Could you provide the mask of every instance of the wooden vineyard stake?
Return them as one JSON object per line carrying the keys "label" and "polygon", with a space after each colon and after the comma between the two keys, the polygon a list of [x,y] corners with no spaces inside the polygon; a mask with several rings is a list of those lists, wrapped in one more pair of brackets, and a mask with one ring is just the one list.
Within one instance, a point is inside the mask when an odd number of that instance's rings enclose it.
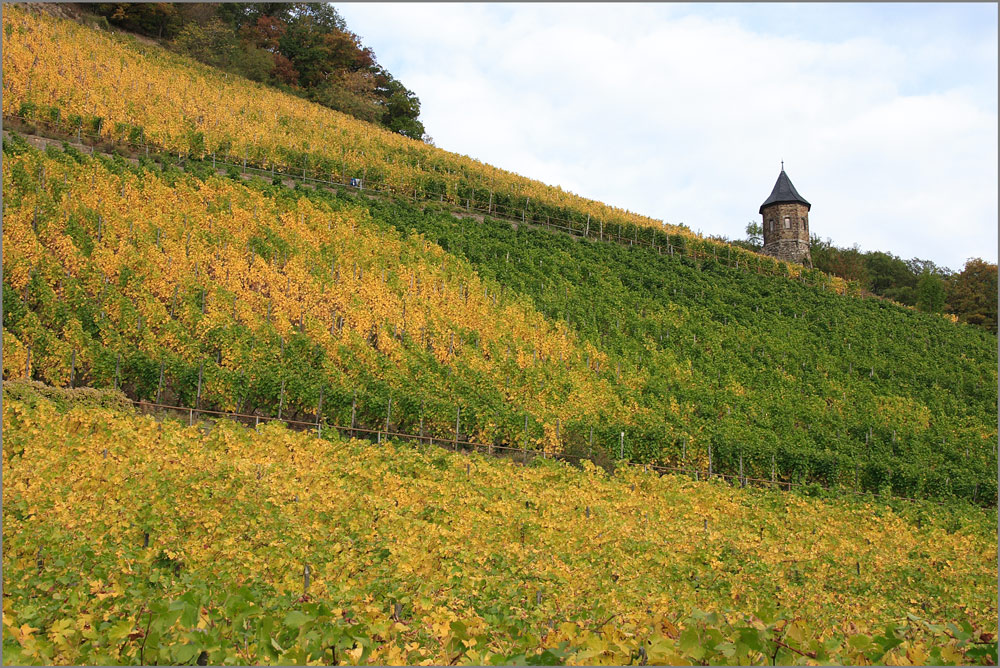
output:
{"label": "wooden vineyard stake", "polygon": [[282,416],[283,408],[285,393],[285,381],[283,378],[281,386],[279,401],[279,408],[277,418],[280,420]]}
{"label": "wooden vineyard stake", "polygon": [[161,401],[162,387],[163,383],[164,369],[164,363],[161,359],[156,397],[156,402],[158,405]]}
{"label": "wooden vineyard stake", "polygon": [[351,431],[352,439],[356,437],[355,427],[356,429],[356,404],[357,390],[355,390],[353,396],[352,400],[351,419]]}
{"label": "wooden vineyard stake", "polygon": [[528,435],[528,416],[529,415],[525,414],[524,425],[524,434],[523,457],[523,462],[527,464],[527,457]]}
{"label": "wooden vineyard stake", "polygon": [[323,395],[324,389],[321,385],[316,414],[317,435],[322,438],[322,425],[321,421],[322,417],[322,411]]}
{"label": "wooden vineyard stake", "polygon": [[[204,359],[200,364],[197,385],[197,392],[196,397],[195,408],[199,407],[202,388],[203,375],[204,365]],[[279,418],[280,416],[280,410],[279,412]]]}

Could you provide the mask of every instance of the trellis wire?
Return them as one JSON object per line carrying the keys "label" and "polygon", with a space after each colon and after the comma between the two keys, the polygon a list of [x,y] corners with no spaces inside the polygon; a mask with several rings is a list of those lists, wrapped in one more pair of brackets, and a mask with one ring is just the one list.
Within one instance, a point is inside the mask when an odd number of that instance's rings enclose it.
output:
{"label": "trellis wire", "polygon": [[[252,421],[255,429],[262,422],[278,421],[290,428],[300,431],[315,431],[320,434],[323,427],[356,437],[360,434],[375,438],[377,443],[389,438],[435,446],[455,451],[468,450],[495,456],[504,453],[522,453],[522,462],[527,464],[529,453],[532,459],[546,458],[579,463],[591,457],[527,448],[527,430],[523,447],[496,445],[456,439],[454,435],[446,437],[414,434],[361,427],[354,424],[353,413],[351,426],[294,420],[256,414],[244,414],[233,411],[221,411],[155,403],[142,400],[129,400],[143,412],[152,409],[187,414],[192,422],[195,414],[211,416],[222,419],[232,419],[243,424],[243,420]],[[710,472],[690,466],[680,467],[649,464],[627,461],[618,461],[615,466],[638,467],[661,474],[672,473],[683,474],[698,480],[708,480],[712,478],[733,482],[743,487],[752,485],[759,487],[790,491],[794,488],[818,486],[826,490],[835,489],[841,492],[862,496],[881,497],[880,493],[855,491],[848,487],[833,487],[815,483],[786,481],[749,477],[742,473],[729,474],[715,471]],[[891,499],[909,501],[921,501],[941,505],[945,502],[930,499],[922,499],[890,494]]]}

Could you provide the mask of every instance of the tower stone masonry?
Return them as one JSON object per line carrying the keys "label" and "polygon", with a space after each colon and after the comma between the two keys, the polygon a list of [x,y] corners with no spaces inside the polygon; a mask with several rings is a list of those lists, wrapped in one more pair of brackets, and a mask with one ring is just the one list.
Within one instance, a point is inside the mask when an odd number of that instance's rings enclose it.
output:
{"label": "tower stone masonry", "polygon": [[782,167],[781,171],[770,195],[761,206],[759,211],[763,218],[763,233],[764,243],[762,252],[781,260],[812,265],[809,247],[809,232],[808,213],[811,207],[810,203],[800,196]]}

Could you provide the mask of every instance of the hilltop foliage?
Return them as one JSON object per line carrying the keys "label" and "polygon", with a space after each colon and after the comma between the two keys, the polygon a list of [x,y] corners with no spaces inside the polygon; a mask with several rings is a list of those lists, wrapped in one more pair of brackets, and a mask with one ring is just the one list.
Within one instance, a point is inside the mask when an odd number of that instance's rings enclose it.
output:
{"label": "hilltop foliage", "polygon": [[969,259],[961,272],[954,272],[945,267],[938,267],[933,262],[916,259],[906,261],[890,253],[872,251],[864,253],[857,248],[838,248],[829,240],[823,241],[813,236],[810,247],[814,266],[823,271],[860,284],[867,291],[928,312],[949,312],[963,321],[997,333],[997,266],[977,258]]}
{"label": "hilltop foliage", "polygon": [[909,504],[898,512],[864,503],[815,501],[777,492],[744,490],[624,469],[615,475],[542,461],[532,467],[472,456],[295,434],[274,423],[257,432],[226,422],[189,426],[96,407],[59,412],[47,401],[4,398],[3,652],[12,663],[159,664],[349,663],[353,664],[634,663],[982,663],[996,663],[996,512],[970,508]]}
{"label": "hilltop foliage", "polygon": [[423,139],[425,129],[419,119],[420,103],[418,98],[376,61],[374,52],[361,43],[361,38],[349,30],[344,20],[330,4],[322,3],[100,3],[87,7],[115,25],[155,38],[168,40],[171,47],[208,65],[274,86],[362,120],[376,123],[414,139]]}

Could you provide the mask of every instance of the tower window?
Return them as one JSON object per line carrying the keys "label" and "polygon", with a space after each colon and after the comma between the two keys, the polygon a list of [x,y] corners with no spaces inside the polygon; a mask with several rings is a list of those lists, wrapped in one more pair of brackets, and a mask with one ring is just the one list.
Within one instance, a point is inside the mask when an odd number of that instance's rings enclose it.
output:
{"label": "tower window", "polygon": [[769,222],[769,230],[770,232],[774,232],[774,219],[770,219]]}
{"label": "tower window", "polygon": [[790,229],[791,225],[790,217],[785,217],[784,220],[784,228],[786,229]]}

